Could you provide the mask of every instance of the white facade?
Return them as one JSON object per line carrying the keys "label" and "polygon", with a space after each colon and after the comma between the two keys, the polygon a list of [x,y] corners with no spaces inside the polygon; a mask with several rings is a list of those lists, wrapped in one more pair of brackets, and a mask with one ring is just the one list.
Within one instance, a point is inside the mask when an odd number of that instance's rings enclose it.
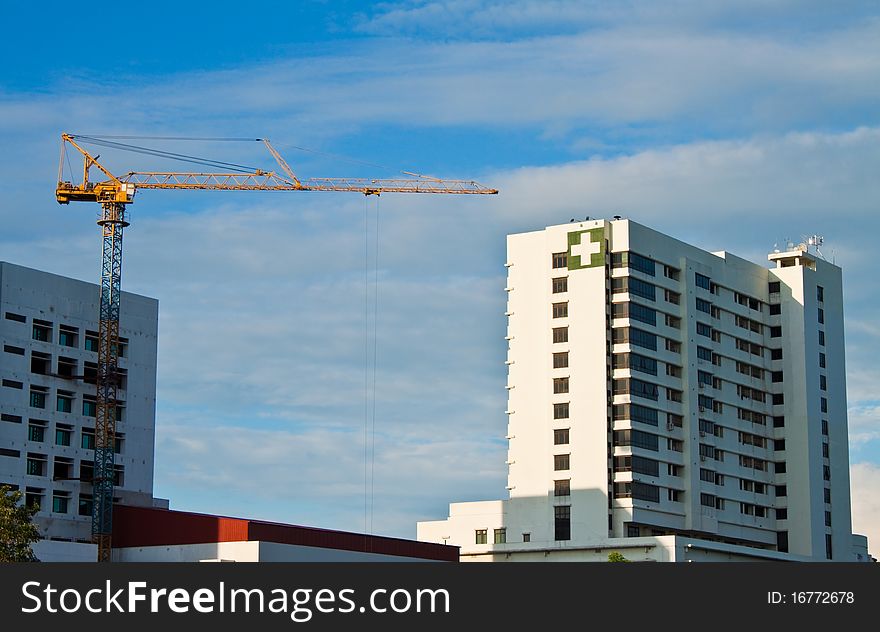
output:
{"label": "white facade", "polygon": [[[630,539],[653,539],[656,551],[677,549],[675,542],[740,552],[746,557],[848,561],[856,559],[851,533],[841,269],[801,249],[770,255],[771,269],[724,252],[710,253],[627,220],[599,220],[561,225],[508,237],[508,501],[452,504],[448,520],[418,523],[418,539],[462,546],[462,559],[500,559],[496,553],[575,552],[580,560],[625,546]],[[659,560],[685,559],[681,553],[652,556]]]}
{"label": "white facade", "polygon": [[[96,285],[0,261],[0,413],[0,483],[11,484],[26,493],[27,502],[41,505],[35,519],[45,538],[58,541],[91,542],[91,466],[93,460],[95,381],[100,288]],[[151,506],[153,485],[158,304],[155,299],[123,292],[121,299],[120,332],[121,343],[119,365],[125,376],[119,392],[118,451],[116,457],[118,484],[114,497],[123,504]],[[52,558],[64,558],[50,553],[56,549],[42,545]]]}

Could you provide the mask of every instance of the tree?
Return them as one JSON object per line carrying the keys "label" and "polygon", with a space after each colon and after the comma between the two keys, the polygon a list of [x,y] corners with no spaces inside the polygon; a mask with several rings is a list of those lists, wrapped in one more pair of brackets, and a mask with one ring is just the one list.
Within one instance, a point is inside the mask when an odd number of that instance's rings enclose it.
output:
{"label": "tree", "polygon": [[41,539],[37,526],[32,522],[32,518],[39,508],[35,506],[29,507],[20,503],[23,493],[7,485],[0,485],[0,562],[28,562],[39,561],[34,555],[31,545]]}
{"label": "tree", "polygon": [[619,552],[615,551],[608,554],[608,562],[631,562],[626,558]]}

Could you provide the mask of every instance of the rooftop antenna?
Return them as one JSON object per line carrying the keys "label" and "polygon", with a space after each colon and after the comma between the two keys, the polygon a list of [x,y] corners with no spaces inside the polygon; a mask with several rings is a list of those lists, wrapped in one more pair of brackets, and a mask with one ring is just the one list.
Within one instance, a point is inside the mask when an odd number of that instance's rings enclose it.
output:
{"label": "rooftop antenna", "polygon": [[824,243],[824,237],[820,235],[814,234],[807,237],[805,237],[804,241],[807,247],[807,251],[810,251],[811,247],[814,250],[816,255],[823,259],[825,258],[820,249],[820,248]]}

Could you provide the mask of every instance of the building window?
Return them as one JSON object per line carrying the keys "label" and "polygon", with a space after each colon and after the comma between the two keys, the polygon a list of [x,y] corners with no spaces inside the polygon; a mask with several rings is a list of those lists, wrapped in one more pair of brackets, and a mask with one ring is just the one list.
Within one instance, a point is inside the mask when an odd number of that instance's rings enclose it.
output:
{"label": "building window", "polygon": [[680,294],[676,292],[666,289],[664,291],[664,295],[665,301],[676,305],[680,304]]}
{"label": "building window", "polygon": [[560,541],[571,540],[571,506],[554,506],[555,530],[555,540]]}
{"label": "building window", "polygon": [[553,394],[563,394],[569,392],[569,377],[563,377],[561,378],[553,378]]}
{"label": "building window", "polygon": [[57,364],[57,372],[60,377],[72,378],[78,374],[78,363],[76,359],[59,356]]}
{"label": "building window", "polygon": [[831,477],[831,471],[829,466],[824,464],[823,469],[823,480],[828,481],[830,481]]}
{"label": "building window", "polygon": [[777,533],[777,550],[780,552],[788,552],[788,531],[781,531]]}
{"label": "building window", "polygon": [[563,318],[568,316],[568,302],[561,302],[559,303],[554,303],[552,306],[552,318]]}
{"label": "building window", "polygon": [[38,352],[32,352],[31,357],[31,372],[40,375],[47,375],[50,373],[51,355]]}
{"label": "building window", "polygon": [[666,375],[677,378],[681,378],[682,372],[679,366],[668,363],[666,363]]}
{"label": "building window", "polygon": [[565,419],[569,418],[569,403],[565,402],[566,403],[557,403],[553,404],[553,418],[557,420],[560,419]]}
{"label": "building window", "polygon": [[675,281],[679,281],[679,270],[675,268],[668,265],[664,265],[664,276]]}
{"label": "building window", "polygon": [[43,342],[52,342],[52,324],[44,321],[37,321],[35,318],[32,331],[32,339]]}
{"label": "building window", "polygon": [[25,349],[16,346],[4,345],[4,352],[13,354],[21,356],[25,356]]}
{"label": "building window", "polygon": [[557,353],[553,353],[553,368],[567,368],[569,365],[569,356],[568,352],[559,352]]}
{"label": "building window", "polygon": [[776,497],[786,497],[787,495],[787,486],[785,485],[776,485],[775,488],[775,493]]}
{"label": "building window", "polygon": [[711,281],[710,277],[703,275],[699,273],[695,273],[695,282],[697,286],[703,288],[707,290],[711,290]]}
{"label": "building window", "polygon": [[654,426],[658,426],[658,411],[638,404],[631,403],[629,404],[620,404],[612,406],[612,414],[614,419],[629,419],[633,421]]}
{"label": "building window", "polygon": [[99,344],[99,333],[91,331],[86,331],[85,340],[85,350],[88,351],[97,352]]}
{"label": "building window", "polygon": [[487,529],[479,529],[475,531],[475,544],[487,544]]}
{"label": "building window", "polygon": [[827,413],[828,409],[828,403],[827,398],[821,396],[820,401],[820,411],[823,413]]}
{"label": "building window", "polygon": [[783,352],[781,348],[777,349],[771,349],[771,360],[779,360],[783,359]]}
{"label": "building window", "polygon": [[822,446],[822,454],[824,458],[830,458],[829,453],[829,444],[823,441]]}
{"label": "building window", "polygon": [[570,439],[569,434],[569,429],[554,429],[554,445],[562,445],[569,444]]}
{"label": "building window", "polygon": [[696,298],[696,309],[704,312],[708,314],[711,314],[712,303],[700,298]]}
{"label": "building window", "polygon": [[567,292],[567,285],[568,277],[560,277],[558,278],[552,278],[552,293],[562,293]]}
{"label": "building window", "polygon": [[781,285],[779,281],[772,281],[768,283],[768,292],[771,294],[776,294],[780,293]]}
{"label": "building window", "polygon": [[554,471],[564,471],[570,469],[570,454],[562,454],[560,455],[554,455]]}
{"label": "building window", "polygon": [[825,346],[825,332],[820,330],[818,333],[818,337],[819,343],[821,346]]}
{"label": "building window", "polygon": [[824,512],[825,522],[825,526],[830,527],[832,526],[832,515],[830,511],[826,511]]}
{"label": "building window", "polygon": [[45,426],[33,423],[28,425],[28,440],[36,442],[43,442],[45,437]]}
{"label": "building window", "polygon": [[34,408],[45,409],[46,405],[46,391],[38,387],[31,387],[30,394],[30,406]]}
{"label": "building window", "polygon": [[61,392],[60,390],[57,396],[57,401],[56,408],[57,412],[72,413],[73,393]]}
{"label": "building window", "polygon": [[83,449],[94,450],[95,446],[95,433],[94,429],[83,428],[81,438],[81,448]]}
{"label": "building window", "polygon": [[46,476],[45,469],[47,457],[44,455],[29,453],[26,462],[26,474],[32,476]]}
{"label": "building window", "polygon": [[570,479],[565,479],[563,480],[554,480],[554,496],[558,497],[561,496],[570,496]]}
{"label": "building window", "polygon": [[777,304],[771,304],[769,307],[769,313],[771,316],[776,315],[780,315],[781,313],[781,304],[775,303]]}
{"label": "building window", "polygon": [[96,401],[92,400],[85,399],[84,396],[83,407],[83,416],[92,417],[96,417]]}
{"label": "building window", "polygon": [[780,326],[771,326],[770,329],[770,337],[773,338],[778,338],[782,336],[782,327]]}
{"label": "building window", "polygon": [[819,376],[820,386],[820,390],[826,391],[827,389],[827,379],[825,375],[821,375]]}
{"label": "building window", "polygon": [[824,309],[820,308],[818,308],[818,323],[820,324],[824,324],[825,320],[824,315]]}
{"label": "building window", "polygon": [[831,534],[825,534],[826,548],[826,558],[830,560],[833,558],[832,543],[832,538]]}
{"label": "building window", "polygon": [[826,368],[826,357],[825,353],[821,352],[819,354],[819,367],[822,368]]}
{"label": "building window", "polygon": [[563,343],[568,342],[568,327],[561,327],[557,328],[553,328],[553,343]]}
{"label": "building window", "polygon": [[680,491],[676,490],[669,488],[671,489],[667,489],[667,497],[669,501],[676,502],[680,502]]}
{"label": "building window", "polygon": [[777,508],[776,511],[776,519],[779,520],[787,520],[787,508]]}
{"label": "building window", "polygon": [[773,393],[772,396],[772,405],[784,405],[785,402],[784,393]]}
{"label": "building window", "polygon": [[74,348],[78,346],[78,330],[77,328],[65,325],[59,325],[59,344],[63,346]]}
{"label": "building window", "polygon": [[79,500],[78,515],[83,516],[92,516],[93,500],[92,495],[86,494],[79,494]]}
{"label": "building window", "polygon": [[712,333],[712,327],[706,323],[696,322],[696,334],[704,336],[711,337]]}
{"label": "building window", "polygon": [[71,441],[72,429],[69,427],[65,427],[57,426],[56,429],[55,441],[56,445],[63,446],[71,446]]}
{"label": "building window", "polygon": [[567,252],[552,253],[552,266],[554,269],[567,268]]}
{"label": "building window", "polygon": [[821,303],[824,302],[824,288],[821,286],[817,286],[817,301]]}
{"label": "building window", "polygon": [[781,461],[779,462],[775,462],[774,465],[774,470],[776,474],[779,474],[786,473],[786,463],[785,461]]}
{"label": "building window", "polygon": [[785,439],[777,439],[775,440],[774,441],[774,451],[782,451],[786,450]]}
{"label": "building window", "polygon": [[616,328],[612,330],[612,344],[621,344],[630,343],[631,345],[638,346],[651,350],[656,350],[657,346],[657,336],[647,331],[631,327],[632,328]]}
{"label": "building window", "polygon": [[821,425],[822,435],[827,436],[828,436],[828,421],[823,419],[821,422]]}
{"label": "building window", "polygon": [[498,528],[494,530],[494,544],[502,544],[506,543],[506,528]]}
{"label": "building window", "polygon": [[632,446],[649,450],[656,452],[659,451],[659,436],[655,434],[644,432],[640,430],[629,429],[617,430],[613,432],[613,440],[615,445],[620,446]]}
{"label": "building window", "polygon": [[10,312],[5,312],[5,318],[16,322],[25,323],[26,321],[26,317],[22,315]]}
{"label": "building window", "polygon": [[649,332],[635,328],[629,328],[629,342],[633,345],[652,350],[656,350],[657,346],[657,336]]}
{"label": "building window", "polygon": [[636,278],[628,277],[628,290],[630,294],[649,300],[655,301],[656,297],[656,287],[652,284],[648,283]]}
{"label": "building window", "polygon": [[55,492],[53,495],[53,507],[52,511],[55,513],[59,513],[64,514],[68,513],[69,496],[65,493]]}
{"label": "building window", "polygon": [[530,533],[527,532],[522,534],[523,542],[526,543],[530,542]]}
{"label": "building window", "polygon": [[831,503],[831,492],[830,488],[824,488],[824,501],[827,505]]}
{"label": "building window", "polygon": [[654,277],[656,273],[656,265],[654,260],[639,254],[632,252],[619,252],[617,253],[612,253],[612,267],[616,269],[626,267],[643,273]]}

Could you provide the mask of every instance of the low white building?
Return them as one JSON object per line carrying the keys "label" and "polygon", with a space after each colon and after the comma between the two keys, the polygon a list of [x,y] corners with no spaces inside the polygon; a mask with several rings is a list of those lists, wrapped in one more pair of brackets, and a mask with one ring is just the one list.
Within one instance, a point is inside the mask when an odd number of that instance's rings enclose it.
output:
{"label": "low white building", "polygon": [[848,445],[841,270],[802,246],[770,254],[771,269],[723,252],[710,253],[628,220],[593,220],[508,236],[508,425],[508,500],[452,504],[447,520],[418,523],[418,539],[460,545],[463,560],[605,559],[611,550],[630,558],[663,561],[734,559],[851,560],[867,557],[864,539],[851,533]]}
{"label": "low white building", "polygon": [[[95,547],[91,543],[92,479],[96,388],[99,287],[93,284],[0,261],[0,454],[0,481],[24,492],[27,503],[40,506],[35,520],[47,541],[34,547],[38,558],[45,560],[95,559]],[[125,292],[121,298],[119,366],[123,375],[119,396],[116,455],[117,485],[114,496],[119,503],[152,506],[154,460],[158,302],[154,299]],[[80,544],[65,547],[62,543]]]}

